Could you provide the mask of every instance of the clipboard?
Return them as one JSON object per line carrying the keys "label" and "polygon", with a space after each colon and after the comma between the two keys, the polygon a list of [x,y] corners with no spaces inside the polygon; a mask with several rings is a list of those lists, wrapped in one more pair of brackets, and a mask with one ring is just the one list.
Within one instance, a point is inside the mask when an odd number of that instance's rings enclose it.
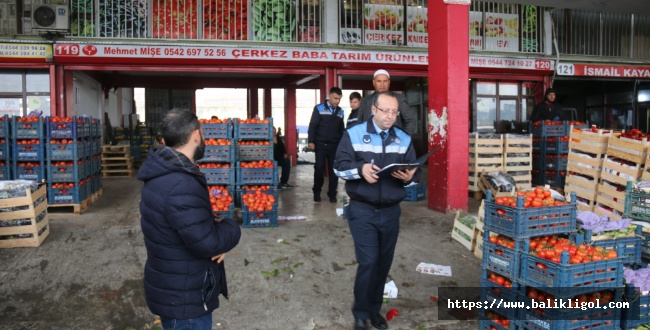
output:
{"label": "clipboard", "polygon": [[378,176],[382,177],[389,176],[392,172],[407,169],[411,169],[419,167],[425,164],[431,155],[439,150],[441,146],[438,146],[417,159],[411,163],[396,163],[390,164],[384,167],[375,173]]}

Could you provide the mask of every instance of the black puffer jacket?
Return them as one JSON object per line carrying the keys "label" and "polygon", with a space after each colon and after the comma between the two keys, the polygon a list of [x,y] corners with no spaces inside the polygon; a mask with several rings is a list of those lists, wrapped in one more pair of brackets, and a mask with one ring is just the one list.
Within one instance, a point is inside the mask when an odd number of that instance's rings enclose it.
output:
{"label": "black puffer jacket", "polygon": [[239,225],[231,219],[226,219],[219,223],[214,221],[205,177],[187,157],[171,148],[162,146],[151,150],[138,173],[138,179],[144,181],[140,205],[141,225],[147,252],[147,259],[144,272],[144,285],[146,302],[153,313],[166,318],[185,319],[194,318],[210,313],[219,306],[218,295],[222,294],[227,298],[227,289],[224,265],[211,261],[211,257],[228,252],[238,244],[241,234]]}

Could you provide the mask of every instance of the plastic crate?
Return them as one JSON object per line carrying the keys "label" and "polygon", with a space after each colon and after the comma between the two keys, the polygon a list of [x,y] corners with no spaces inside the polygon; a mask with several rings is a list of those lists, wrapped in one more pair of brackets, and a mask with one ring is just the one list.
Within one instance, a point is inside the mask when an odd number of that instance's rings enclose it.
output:
{"label": "plastic crate", "polygon": [[278,163],[274,162],[274,168],[241,168],[241,162],[237,162],[237,179],[236,183],[240,186],[245,185],[265,185],[263,184],[277,185],[277,164]]}
{"label": "plastic crate", "polygon": [[3,161],[1,165],[0,163],[0,180],[11,180],[12,178],[11,171],[11,167],[12,167],[8,161]]}
{"label": "plastic crate", "polygon": [[650,221],[650,194],[640,191],[635,191],[633,187],[633,182],[627,182],[625,203],[624,214],[627,217],[637,220]]}
{"label": "plastic crate", "polygon": [[[562,254],[561,263],[556,263],[524,252],[521,257],[521,262],[520,281],[522,284],[538,288],[554,296],[564,298],[574,296],[581,293],[620,287],[623,283],[623,258],[610,259],[577,264],[569,264],[569,252]],[[622,247],[616,249],[619,255],[622,255]],[[528,250],[527,243],[524,249]]]}
{"label": "plastic crate", "polygon": [[546,141],[545,148],[545,152],[548,154],[567,154],[569,151],[569,141],[556,141],[552,142]]}
{"label": "plastic crate", "polygon": [[213,139],[231,139],[233,136],[233,127],[232,120],[228,118],[227,123],[221,124],[201,124],[202,130],[205,139],[215,138]]}
{"label": "plastic crate", "polygon": [[226,218],[234,219],[234,211],[235,207],[234,202],[233,203],[232,202],[228,211],[214,211],[213,209],[213,214],[215,219],[221,219],[219,220]]}
{"label": "plastic crate", "polygon": [[140,125],[141,126],[137,126],[136,131],[137,135],[140,136],[150,135],[150,129],[149,127]]}
{"label": "plastic crate", "polygon": [[79,183],[75,183],[73,188],[53,188],[52,184],[48,184],[47,192],[48,200],[48,204],[79,204],[84,201],[88,198],[88,192],[86,184],[80,186]]}
{"label": "plastic crate", "polygon": [[[491,303],[493,301],[504,303],[503,302],[515,303],[519,297],[519,293],[521,289],[518,283],[512,280],[512,285],[511,289],[493,282],[489,281],[486,276],[486,271],[483,269],[483,275],[480,281],[481,287],[480,301]],[[496,306],[492,305],[495,311],[504,316],[510,320],[514,320],[518,319],[518,309],[514,308],[505,308],[496,304]]]}
{"label": "plastic crate", "polygon": [[13,116],[11,126],[13,139],[45,139],[44,123],[44,119],[41,117],[37,117],[39,121],[33,122],[22,122],[18,121],[21,117],[17,116]]}
{"label": "plastic crate", "polygon": [[48,140],[47,149],[47,154],[48,160],[76,160],[82,158],[86,156],[86,147],[84,142],[76,141],[70,144],[50,144]]}
{"label": "plastic crate", "polygon": [[73,165],[67,166],[62,166],[52,165],[52,161],[48,162],[47,172],[48,182],[78,182],[81,178],[85,178],[89,174],[87,168],[87,164],[84,162],[79,163],[75,161]]}
{"label": "plastic crate", "polygon": [[236,159],[239,161],[245,161],[260,160],[273,159],[273,145],[241,145],[237,144],[236,147]]}
{"label": "plastic crate", "polygon": [[230,168],[200,168],[200,171],[205,175],[208,185],[224,185],[226,186],[235,184],[235,168],[231,166]]}
{"label": "plastic crate", "polygon": [[623,246],[623,252],[622,259],[624,264],[641,263],[643,235],[641,226],[637,226],[635,236],[633,237],[627,237],[611,239],[604,239],[592,240],[591,231],[586,232],[585,240],[595,246],[600,246],[607,249],[616,249],[619,244]]}
{"label": "plastic crate", "polygon": [[[498,312],[494,309],[489,308],[485,309],[479,309],[479,325],[478,330],[491,330],[495,329],[500,330],[514,330],[518,329],[518,323],[516,319],[510,320],[509,327],[505,327],[490,320],[487,316],[488,312],[492,312],[500,315],[503,314]],[[501,315],[504,316],[506,315]]]}
{"label": "plastic crate", "polygon": [[38,144],[19,144],[15,141],[14,141],[11,148],[12,150],[14,160],[23,161],[41,160],[45,158],[44,149],[42,142]]}
{"label": "plastic crate", "polygon": [[3,138],[8,139],[11,137],[10,124],[11,120],[8,115],[5,115],[0,117],[0,138]]}
{"label": "plastic crate", "polygon": [[[241,207],[242,203],[242,196],[247,193],[250,192],[254,192],[254,190],[249,190],[245,188],[248,186],[235,186],[237,187],[235,191],[235,202],[237,207]],[[276,187],[269,184],[270,188],[266,190],[262,190],[262,193],[273,195],[276,199],[277,200],[279,192],[279,191]]]}
{"label": "plastic crate", "polygon": [[495,272],[507,277],[514,279],[518,279],[521,266],[521,254],[524,253],[524,244],[523,240],[515,240],[515,250],[489,241],[490,231],[486,229],[483,234],[483,249],[482,268],[491,271]]}
{"label": "plastic crate", "polygon": [[9,160],[12,158],[11,149],[11,143],[9,139],[10,138],[0,138],[0,160]]}
{"label": "plastic crate", "polygon": [[242,206],[242,212],[243,222],[242,226],[245,228],[266,227],[277,227],[277,203],[274,203],[272,211],[260,211],[256,212],[252,211],[248,211],[248,207],[245,205]]}
{"label": "plastic crate", "polygon": [[235,161],[234,154],[234,147],[232,144],[227,146],[211,145],[205,145],[205,151],[204,158],[198,160],[199,163],[214,162],[226,163],[230,163]]}
{"label": "plastic crate", "polygon": [[86,127],[85,123],[77,121],[77,117],[72,117],[72,122],[51,122],[51,117],[46,117],[46,134],[47,138],[63,139],[67,139],[84,137],[89,135],[85,128]]}
{"label": "plastic crate", "polygon": [[571,194],[571,204],[566,205],[532,208],[524,208],[524,198],[519,196],[517,200],[517,207],[512,207],[498,204],[493,200],[491,191],[488,190],[485,202],[485,229],[491,231],[513,238],[513,239],[555,234],[563,234],[574,233],[576,230],[576,202],[575,193]]}
{"label": "plastic crate", "polygon": [[536,153],[545,153],[545,141],[542,140],[542,138],[533,138],[532,147],[533,152]]}
{"label": "plastic crate", "polygon": [[251,124],[244,124],[239,121],[241,120],[235,120],[234,125],[234,140],[271,140],[273,137],[273,122],[272,118],[268,118],[269,123]]}
{"label": "plastic crate", "polygon": [[[526,308],[521,308],[519,325],[520,329],[531,330],[537,330],[546,329],[550,330],[593,329],[619,329],[621,313],[621,309],[610,308],[604,309],[587,308],[584,310],[580,308],[534,308],[529,298],[521,293],[517,301],[524,302]],[[612,290],[613,296],[612,302],[622,302],[622,297],[621,292]],[[595,290],[597,292],[606,290]],[[578,299],[571,299],[572,302]],[[568,305],[568,301],[564,302]]]}
{"label": "plastic crate", "polygon": [[554,157],[555,155],[549,157],[549,155],[545,155],[547,156],[543,159],[543,167],[539,168],[545,170],[561,171],[566,171],[567,169],[568,160],[569,159],[560,157],[557,155],[558,157]]}
{"label": "plastic crate", "polygon": [[416,185],[405,187],[406,192],[406,196],[403,201],[420,201],[426,199],[426,184],[425,182],[421,182]]}
{"label": "plastic crate", "polygon": [[533,123],[530,124],[530,132],[535,136],[562,136],[567,135],[566,126],[565,122],[553,122],[557,125],[547,125],[546,121],[542,121],[538,126]]}
{"label": "plastic crate", "polygon": [[[39,182],[45,179],[46,167],[45,163],[41,160],[42,161],[22,162],[18,161],[14,161],[12,172],[12,178],[15,180],[21,179],[26,180],[38,181]],[[33,165],[27,165],[27,163],[31,163]]]}
{"label": "plastic crate", "polygon": [[550,174],[546,171],[541,171],[541,173],[532,173],[532,180],[534,185],[542,186],[547,185],[558,188],[563,188],[565,184],[566,176],[561,173],[560,171],[556,171],[556,174]]}
{"label": "plastic crate", "polygon": [[645,324],[650,324],[650,295],[640,295],[639,289],[628,283],[625,288],[624,296],[624,300],[630,303],[630,308],[623,309],[621,319],[621,329],[626,330],[630,330]]}

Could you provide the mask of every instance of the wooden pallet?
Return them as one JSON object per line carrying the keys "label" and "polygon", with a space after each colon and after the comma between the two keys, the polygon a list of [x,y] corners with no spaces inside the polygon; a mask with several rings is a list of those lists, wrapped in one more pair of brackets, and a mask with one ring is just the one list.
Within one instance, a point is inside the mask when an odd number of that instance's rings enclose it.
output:
{"label": "wooden pallet", "polygon": [[123,169],[121,170],[102,170],[102,177],[105,178],[122,178],[131,177],[133,176],[135,171],[132,169]]}
{"label": "wooden pallet", "polygon": [[100,188],[100,189],[91,195],[90,199],[91,203],[93,203],[97,201],[103,194],[103,188]]}
{"label": "wooden pallet", "polygon": [[[91,203],[91,199],[87,197],[87,199],[78,204],[52,204],[48,205],[48,212],[53,213],[68,213],[81,214]],[[58,212],[52,212],[56,210]]]}

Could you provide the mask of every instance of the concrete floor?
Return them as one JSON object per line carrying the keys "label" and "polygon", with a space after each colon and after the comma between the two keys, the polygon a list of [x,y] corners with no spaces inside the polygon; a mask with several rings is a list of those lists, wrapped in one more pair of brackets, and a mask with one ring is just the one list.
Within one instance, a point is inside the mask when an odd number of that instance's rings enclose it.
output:
{"label": "concrete floor", "polygon": [[[51,233],[39,248],[0,249],[0,329],[142,329],[154,319],[144,301],[142,284],[143,270],[146,255],[139,223],[139,203],[141,183],[134,178],[104,179],[103,196],[80,215],[50,213]],[[350,329],[353,322],[351,311],[353,281],[356,270],[353,244],[346,221],[335,216],[336,205],[328,202],[313,203],[311,190],[313,165],[300,165],[292,169],[293,189],[280,191],[278,215],[307,217],[301,221],[280,221],[277,228],[244,229],[240,245],[225,257],[231,300],[222,299],[221,307],[213,313],[214,329]],[[402,203],[401,232],[390,276],[399,288],[399,296],[383,306],[382,313],[393,307],[399,310],[399,316],[389,322],[390,329],[477,329],[477,321],[437,321],[437,304],[430,300],[430,296],[437,296],[437,286],[478,287],[481,268],[479,260],[458,243],[449,239],[454,215],[437,213],[426,208],[426,201]],[[420,261],[452,266],[453,277],[426,275],[414,271]],[[478,202],[470,198],[470,211],[477,212]],[[338,191],[345,191],[341,180]]]}

